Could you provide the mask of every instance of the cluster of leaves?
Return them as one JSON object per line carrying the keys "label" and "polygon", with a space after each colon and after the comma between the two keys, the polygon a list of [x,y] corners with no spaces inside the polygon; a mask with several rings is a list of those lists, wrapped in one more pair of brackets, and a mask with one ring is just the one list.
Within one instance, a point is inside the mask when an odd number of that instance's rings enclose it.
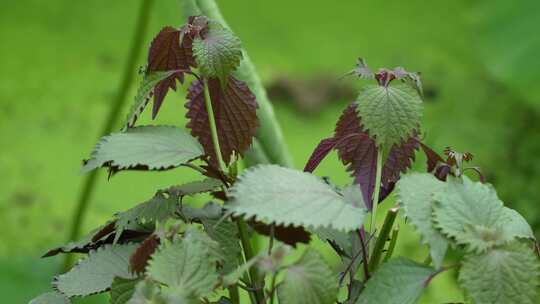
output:
{"label": "cluster of leaves", "polygon": [[[302,171],[269,164],[255,166],[238,175],[236,162],[250,146],[258,125],[255,97],[246,84],[232,76],[242,57],[240,41],[232,32],[203,16],[195,16],[179,29],[168,27],[161,30],[150,46],[147,69],[123,131],[102,138],[83,167],[83,172],[106,166],[111,174],[123,170],[166,170],[182,166],[197,170],[205,179],[159,190],[150,199],[116,215],[108,222],[80,240],[49,251],[45,256],[67,253],[83,253],[87,256],[69,271],[54,278],[52,291],[32,300],[33,304],[70,303],[72,298],[108,292],[112,304],[240,303],[238,288],[244,289],[253,304],[312,304],[415,303],[433,278],[441,272],[456,266],[460,267],[459,281],[473,303],[531,303],[536,296],[540,267],[532,249],[536,242],[529,226],[520,214],[503,206],[491,185],[471,181],[463,172],[478,168],[464,166],[473,156],[447,149],[445,159],[420,141],[420,120],[422,112],[422,87],[419,75],[401,68],[383,69],[374,74],[361,58],[351,74],[377,82],[362,90],[356,102],[347,107],[337,122],[333,137],[322,139]],[[150,99],[154,98],[152,118],[158,114],[168,90],[185,81],[186,74],[193,76],[186,102],[189,132],[170,126],[134,126]],[[399,231],[393,224],[399,211],[421,234],[423,243],[429,245],[430,261],[423,263],[392,255]],[[353,176],[352,185],[339,187],[311,173],[333,149]],[[312,235],[327,241],[341,258],[339,271],[334,271],[314,249],[305,248],[297,260],[286,259],[291,248],[310,241]],[[399,205],[389,211],[381,228],[374,225],[376,207],[395,189]],[[402,174],[410,168],[419,148],[428,156],[427,173]],[[185,198],[209,192],[215,199],[198,208],[188,205]],[[255,233],[269,237],[268,249],[254,252],[249,239]],[[462,257],[457,265],[443,265],[448,250],[458,251]],[[372,218],[369,232],[365,230],[368,216]]]}

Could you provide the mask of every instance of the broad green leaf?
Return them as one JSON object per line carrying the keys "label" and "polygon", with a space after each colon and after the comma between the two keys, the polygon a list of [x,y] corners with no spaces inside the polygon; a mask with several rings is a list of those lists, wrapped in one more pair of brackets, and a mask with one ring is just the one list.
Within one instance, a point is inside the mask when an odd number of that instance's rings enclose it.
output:
{"label": "broad green leaf", "polygon": [[338,286],[337,277],[321,257],[319,253],[309,248],[298,261],[292,265],[288,267],[283,282],[277,287],[277,295],[280,303],[295,304],[333,304],[337,299]]}
{"label": "broad green leaf", "polygon": [[255,218],[261,221],[285,226],[292,225],[316,229],[322,227],[326,227],[344,231],[352,231],[362,226],[367,209],[357,207],[349,203],[341,194],[336,192],[333,187],[329,185],[319,178],[311,174],[274,165],[260,165],[244,172],[244,173],[230,190],[231,201],[224,207],[234,214],[242,215],[246,218]]}
{"label": "broad green leaf", "polygon": [[168,304],[165,298],[161,294],[159,286],[155,283],[147,279],[139,282],[135,287],[134,293],[130,299],[126,304]]}
{"label": "broad green leaf", "polygon": [[69,297],[76,296],[84,296],[104,291],[111,287],[114,278],[118,277],[132,280],[133,276],[129,270],[129,258],[136,248],[137,244],[128,244],[126,245],[106,245],[97,249],[96,251],[91,251],[86,258],[82,260],[73,268],[67,273],[57,276],[53,283],[54,288]]}
{"label": "broad green leaf", "polygon": [[64,295],[57,292],[47,292],[33,299],[28,303],[31,304],[68,304],[72,302]]}
{"label": "broad green leaf", "polygon": [[425,288],[433,277],[438,272],[434,269],[405,258],[397,258],[383,264],[373,275],[367,283],[356,304],[369,304],[373,303],[384,304],[411,304],[416,303],[421,296]]}
{"label": "broad green leaf", "polygon": [[466,256],[463,262],[459,275],[459,281],[461,285],[466,291],[469,297],[476,303],[482,303],[503,304],[512,303],[529,304],[536,303],[540,284],[540,263],[530,248],[524,244],[514,243],[503,247],[496,248],[482,254],[475,254],[471,253]]}
{"label": "broad green leaf", "polygon": [[422,242],[429,246],[433,263],[436,268],[440,268],[442,264],[448,245],[447,239],[434,227],[433,220],[433,211],[432,206],[434,202],[434,194],[445,190],[446,185],[437,179],[431,174],[414,173],[403,176],[397,184],[397,199],[404,211],[404,215],[415,227],[422,237]]}
{"label": "broad green leaf", "polygon": [[240,246],[239,239],[238,229],[236,224],[228,220],[210,219],[206,218],[201,220],[206,232],[212,239],[218,243],[221,251],[221,254],[224,258],[223,264],[220,270],[221,273],[229,273],[241,265],[242,250]]}
{"label": "broad green leaf", "polygon": [[136,121],[145,108],[149,102],[153,91],[155,86],[161,81],[165,79],[175,73],[177,71],[160,71],[156,72],[150,72],[146,73],[137,91],[134,102],[127,117],[126,125],[126,129],[134,126]]}
{"label": "broad green leaf", "polygon": [[101,138],[99,142],[94,149],[90,158],[82,168],[82,173],[87,172],[99,167],[109,167],[116,170],[120,170],[134,168],[141,168],[151,170],[159,170],[168,169],[179,166],[199,157],[204,154],[203,149],[199,142],[183,129],[170,126],[143,126],[129,129],[125,132],[112,134]]}
{"label": "broad green leaf", "polygon": [[441,230],[443,234],[451,238],[461,245],[468,245],[468,249],[478,252],[484,251],[492,247],[506,243],[517,237],[522,237],[529,235],[525,221],[514,212],[505,209],[492,186],[478,182],[474,182],[465,176],[461,179],[448,177],[446,189],[435,194],[434,215],[435,226]]}
{"label": "broad green leaf", "polygon": [[224,83],[229,74],[238,67],[242,58],[242,52],[240,39],[234,33],[218,24],[211,22],[208,31],[203,38],[196,38],[193,42],[193,53],[198,66],[203,76],[210,78],[218,78]]}
{"label": "broad green leaf", "polygon": [[503,233],[507,236],[504,237],[507,239],[511,239],[515,237],[532,239],[532,240],[536,239],[532,230],[532,229],[525,219],[516,211],[510,208],[504,207],[503,210],[503,214],[501,219],[500,226],[504,227]]}
{"label": "broad green leaf", "polygon": [[422,101],[415,89],[404,84],[385,86],[367,86],[362,92],[358,98],[357,102],[358,106],[358,114],[363,122],[364,127],[375,140],[378,146],[385,146],[388,150],[395,144],[400,144],[401,142],[414,135],[414,130],[417,130],[420,124],[420,119],[422,115]]}
{"label": "broad green leaf", "polygon": [[163,192],[158,191],[153,198],[121,213],[117,214],[116,227],[116,235],[115,242],[117,241],[123,231],[130,225],[134,223],[139,223],[139,224],[159,222],[164,220],[172,216],[179,206],[178,199],[172,196],[166,196]]}
{"label": "broad green leaf", "polygon": [[140,280],[138,279],[126,279],[118,277],[115,277],[112,283],[111,287],[111,291],[110,304],[124,304],[128,302],[132,297],[134,293],[135,287]]}
{"label": "broad green leaf", "polygon": [[163,192],[166,192],[172,196],[178,197],[182,197],[188,195],[193,195],[208,192],[215,191],[223,187],[223,183],[219,180],[210,178],[204,180],[191,182],[185,184],[174,186],[168,188]]}
{"label": "broad green leaf", "polygon": [[190,227],[186,233],[184,239],[179,239],[165,245],[156,253],[150,261],[147,270],[148,275],[153,279],[167,285],[174,290],[180,290],[184,296],[202,296],[210,294],[219,281],[219,277],[216,268],[216,262],[219,260],[214,253],[219,250],[219,245],[202,232]]}

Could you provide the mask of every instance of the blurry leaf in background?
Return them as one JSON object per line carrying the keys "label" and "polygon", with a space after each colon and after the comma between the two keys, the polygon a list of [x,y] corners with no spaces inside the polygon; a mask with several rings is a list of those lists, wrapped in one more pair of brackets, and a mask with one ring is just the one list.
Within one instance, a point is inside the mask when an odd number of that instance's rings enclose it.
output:
{"label": "blurry leaf in background", "polygon": [[539,23],[540,1],[534,0],[525,0],[513,1],[497,0],[495,1],[483,1],[476,9],[474,16],[479,22],[478,26],[480,55],[487,69],[493,76],[527,101],[535,105],[540,110],[540,87],[538,83],[540,74],[540,46]]}

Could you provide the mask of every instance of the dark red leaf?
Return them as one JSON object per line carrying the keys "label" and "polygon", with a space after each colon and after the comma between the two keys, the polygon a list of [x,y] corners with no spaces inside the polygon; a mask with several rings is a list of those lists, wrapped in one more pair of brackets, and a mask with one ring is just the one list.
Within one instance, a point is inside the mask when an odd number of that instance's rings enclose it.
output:
{"label": "dark red leaf", "polygon": [[[372,204],[373,194],[375,187],[377,156],[378,150],[375,142],[363,128],[361,121],[356,111],[357,105],[352,104],[344,110],[337,123],[333,138],[323,140],[315,150],[307,164],[305,171],[311,172],[329,152],[334,147],[337,151],[340,159],[354,178],[354,182],[360,185],[364,200],[368,209],[372,209]],[[399,146],[395,145],[391,150],[383,166],[379,202],[383,200],[390,194],[401,173],[407,170],[412,164],[418,145],[418,141],[416,136],[410,138]]]}
{"label": "dark red leaf", "polygon": [[419,140],[419,144],[422,150],[426,156],[427,158],[427,171],[429,172],[433,172],[438,166],[438,164],[441,164],[445,162],[443,158],[437,153],[429,147],[421,142]]}
{"label": "dark red leaf", "polygon": [[154,234],[152,234],[142,242],[136,250],[131,256],[129,261],[130,267],[130,272],[137,274],[144,273],[146,267],[150,258],[157,248],[159,246],[160,242],[159,238]]}
{"label": "dark red leaf", "polygon": [[[301,227],[287,226],[282,226],[278,225],[274,227],[274,238],[286,244],[296,247],[297,244],[300,243],[308,244],[311,239],[310,233],[305,230]],[[261,222],[251,220],[248,223],[252,228],[260,234],[267,236],[271,236],[271,226]]]}
{"label": "dark red leaf", "polygon": [[[188,35],[184,35],[182,41],[180,41],[182,30],[176,29],[172,27],[164,27],[153,40],[151,44],[148,56],[148,71],[166,71],[179,70],[186,71],[196,66],[192,51],[192,38]],[[155,118],[169,89],[176,90],[176,81],[183,83],[184,77],[184,72],[178,72],[161,81],[155,86],[154,93],[154,102],[152,114],[152,118]]]}
{"label": "dark red leaf", "polygon": [[384,164],[382,172],[382,177],[381,181],[384,188],[385,187],[392,183],[396,183],[399,178],[401,173],[405,171],[410,168],[415,158],[415,153],[418,148],[418,141],[417,136],[412,136],[407,140],[401,143],[401,145],[394,145],[390,151],[388,156]]}
{"label": "dark red leaf", "polygon": [[[208,80],[210,96],[215,117],[219,141],[223,158],[226,163],[230,162],[233,153],[243,155],[244,151],[250,146],[259,124],[256,113],[257,105],[255,96],[250,90],[245,83],[230,76],[229,77],[223,89],[218,79],[213,78]],[[186,115],[189,121],[186,127],[191,129],[191,134],[198,138],[205,150],[206,154],[210,156],[210,162],[215,165],[218,163],[212,141],[210,127],[204,99],[204,89],[201,81],[196,80],[190,86],[187,97],[189,101],[186,105],[188,111]]]}
{"label": "dark red leaf", "polygon": [[333,138],[328,138],[322,140],[315,149],[309,159],[304,168],[304,172],[313,172],[317,168],[320,163],[334,148],[336,144],[336,140]]}

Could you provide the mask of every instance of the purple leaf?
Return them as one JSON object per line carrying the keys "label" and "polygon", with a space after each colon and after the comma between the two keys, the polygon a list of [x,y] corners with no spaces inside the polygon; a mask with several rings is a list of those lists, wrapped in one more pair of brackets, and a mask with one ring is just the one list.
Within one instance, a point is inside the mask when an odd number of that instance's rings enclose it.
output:
{"label": "purple leaf", "polygon": [[305,166],[304,169],[305,172],[313,172],[317,168],[320,163],[334,148],[336,144],[336,140],[333,138],[328,138],[320,141],[320,142],[313,152]]}

